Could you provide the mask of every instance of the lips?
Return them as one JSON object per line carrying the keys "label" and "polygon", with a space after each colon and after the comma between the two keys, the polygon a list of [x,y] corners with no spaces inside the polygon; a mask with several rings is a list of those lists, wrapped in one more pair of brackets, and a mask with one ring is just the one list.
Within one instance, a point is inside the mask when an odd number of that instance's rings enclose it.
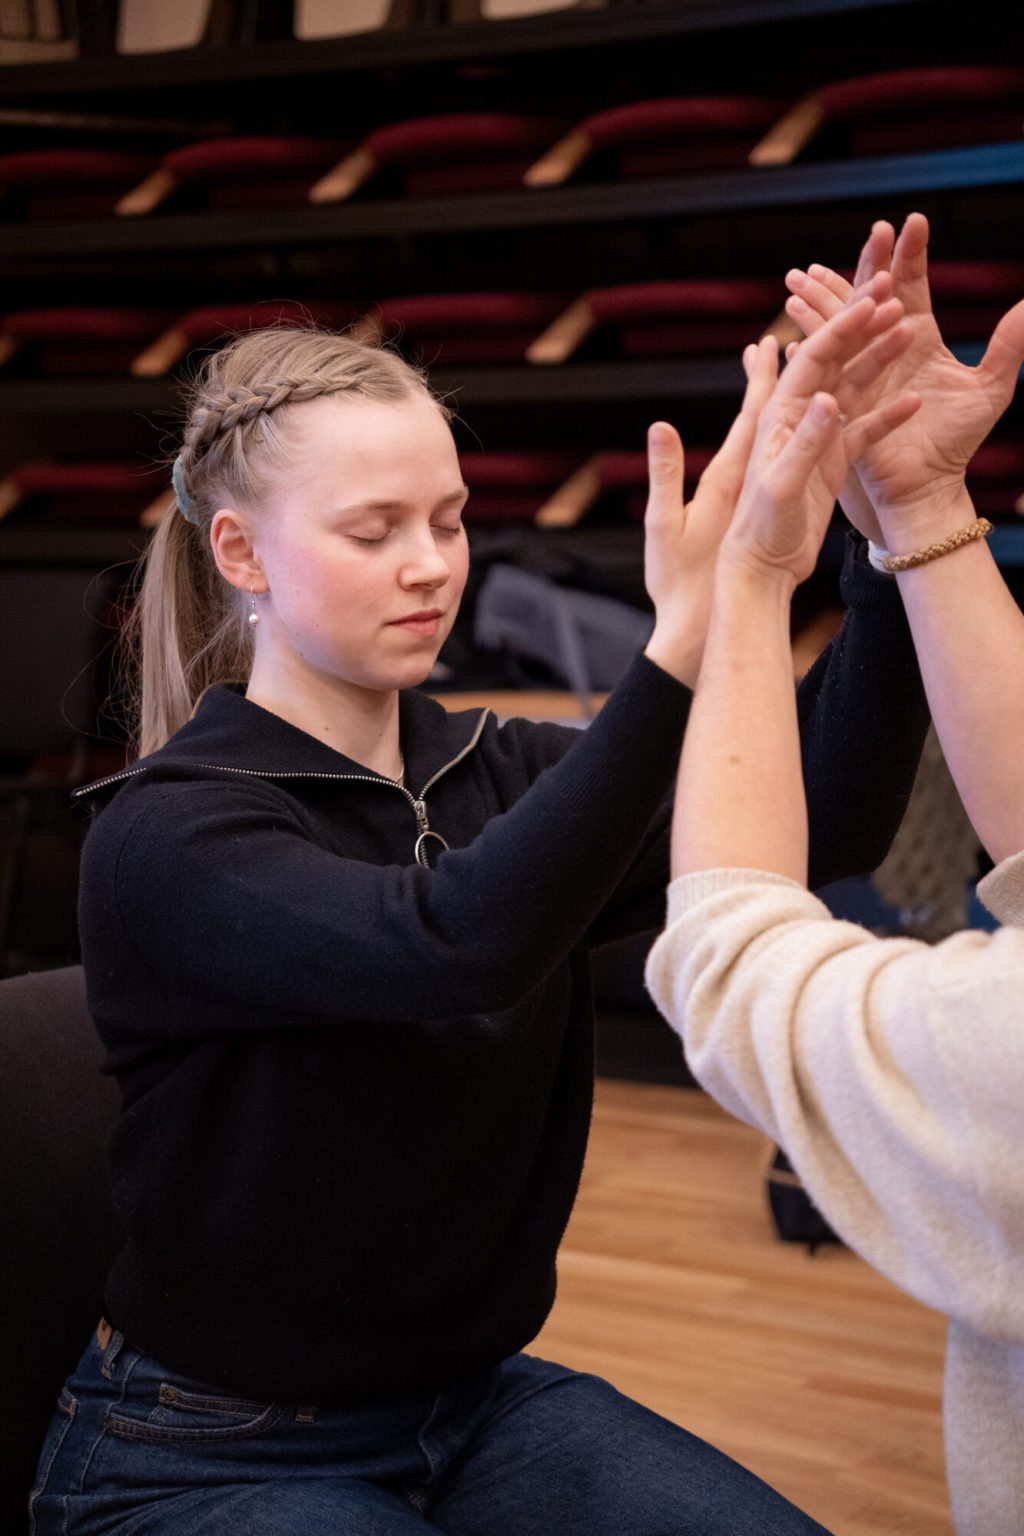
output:
{"label": "lips", "polygon": [[428,637],[436,634],[443,616],[443,610],[422,610],[405,616],[399,620],[391,621],[391,627],[399,627],[417,635]]}

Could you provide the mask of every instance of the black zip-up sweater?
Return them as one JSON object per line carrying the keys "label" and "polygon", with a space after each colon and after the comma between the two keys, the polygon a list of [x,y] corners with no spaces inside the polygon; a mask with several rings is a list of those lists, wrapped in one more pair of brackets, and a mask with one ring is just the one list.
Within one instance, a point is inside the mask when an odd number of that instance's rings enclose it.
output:
{"label": "black zip-up sweater", "polygon": [[[587,732],[447,711],[417,692],[400,699],[408,793],[225,687],[208,693],[193,720],[153,757],[89,791],[98,812],[83,854],[80,921],[90,1006],[125,1101],[110,1147],[115,1199],[126,1237],[105,1289],[108,1317],[132,1342],[177,1371],[260,1399],[353,1403],[442,1388],[524,1347],[540,1328],[555,1296],[555,1254],[573,1203],[585,1151],[593,1092],[589,944],[659,926],[667,880],[667,807],[690,694],[641,656]],[[870,868],[884,855],[907,801],[927,720],[922,691],[896,588],[856,556],[845,570],[846,626],[800,689],[801,734],[810,790],[813,883]],[[450,845],[421,868],[413,852],[426,824]]]}

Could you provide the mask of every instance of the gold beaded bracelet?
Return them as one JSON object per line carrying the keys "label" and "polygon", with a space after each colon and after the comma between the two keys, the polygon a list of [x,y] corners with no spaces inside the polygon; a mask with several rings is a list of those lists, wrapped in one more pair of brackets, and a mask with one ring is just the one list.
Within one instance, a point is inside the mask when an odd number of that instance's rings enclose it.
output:
{"label": "gold beaded bracelet", "polygon": [[888,555],[882,562],[886,571],[899,572],[922,565],[951,552],[966,544],[985,537],[992,532],[993,525],[985,518],[977,518],[975,521],[939,542],[917,551],[902,555]]}

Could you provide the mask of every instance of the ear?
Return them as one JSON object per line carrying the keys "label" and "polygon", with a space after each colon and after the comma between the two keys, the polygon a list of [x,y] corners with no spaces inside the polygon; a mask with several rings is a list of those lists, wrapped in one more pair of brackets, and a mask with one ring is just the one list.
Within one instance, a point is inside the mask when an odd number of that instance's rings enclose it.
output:
{"label": "ear", "polygon": [[211,551],[218,569],[227,582],[242,591],[267,592],[268,586],[262,565],[256,554],[254,544],[254,529],[249,515],[236,509],[222,508],[215,513],[210,526]]}

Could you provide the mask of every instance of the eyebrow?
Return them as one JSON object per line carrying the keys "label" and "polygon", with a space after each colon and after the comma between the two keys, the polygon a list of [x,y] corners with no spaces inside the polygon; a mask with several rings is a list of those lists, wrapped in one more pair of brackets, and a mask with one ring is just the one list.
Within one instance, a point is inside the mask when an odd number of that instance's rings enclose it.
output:
{"label": "eyebrow", "polygon": [[[364,501],[337,508],[338,515],[354,512],[371,512],[390,513],[408,510],[410,504],[402,501],[369,499]],[[445,496],[432,509],[437,511],[465,500],[469,495],[469,488],[465,485]]]}

